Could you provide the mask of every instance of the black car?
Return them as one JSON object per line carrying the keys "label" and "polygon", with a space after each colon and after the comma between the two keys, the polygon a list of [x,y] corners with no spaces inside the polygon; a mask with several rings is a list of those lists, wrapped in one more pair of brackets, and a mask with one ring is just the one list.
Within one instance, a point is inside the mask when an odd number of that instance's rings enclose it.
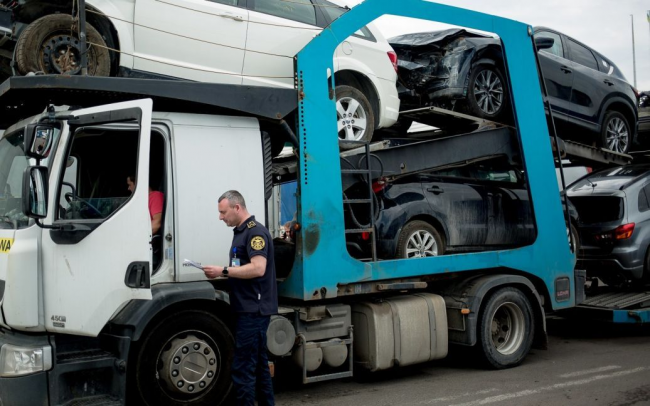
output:
{"label": "black car", "polygon": [[578,229],[581,243],[578,255],[577,267],[585,269],[589,277],[598,277],[610,286],[626,283],[644,284],[650,281],[650,164],[636,164],[598,171],[579,179],[567,188],[567,195],[579,214]]}
{"label": "black car", "polygon": [[[458,29],[402,35],[388,40],[398,55],[398,88],[402,102],[401,109],[406,110],[431,105],[470,113],[475,116],[491,120],[508,122],[511,118],[510,96],[500,39]],[[637,97],[634,89],[613,62],[594,50],[570,37],[548,28],[536,27],[535,40],[539,50],[538,55],[555,123],[562,138],[598,145],[619,152],[628,152],[632,143],[636,142],[637,126]],[[407,128],[410,123],[401,123],[400,128]]]}
{"label": "black car", "polygon": [[[441,255],[445,253],[481,251],[528,245],[534,241],[536,233],[527,187],[521,172],[508,165],[507,161],[491,160],[460,167],[450,168],[430,173],[404,177],[394,181],[374,184],[374,190],[378,200],[379,213],[376,222],[378,255],[383,258],[412,258]],[[369,249],[361,237],[350,236],[348,240],[349,252],[356,257],[367,257]],[[367,218],[357,214],[356,221],[363,221]],[[349,221],[351,208],[346,208]]]}

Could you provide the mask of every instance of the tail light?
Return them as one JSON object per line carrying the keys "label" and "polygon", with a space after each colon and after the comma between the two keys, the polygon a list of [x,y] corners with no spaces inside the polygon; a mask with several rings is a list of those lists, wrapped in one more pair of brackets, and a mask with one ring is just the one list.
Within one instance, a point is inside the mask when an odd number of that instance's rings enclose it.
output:
{"label": "tail light", "polygon": [[393,51],[388,51],[387,53],[388,57],[392,64],[395,71],[396,72],[398,72],[398,67],[397,60],[398,62],[397,54]]}
{"label": "tail light", "polygon": [[383,190],[386,186],[386,182],[382,180],[378,180],[378,181],[373,182],[372,187],[373,192],[376,193],[377,193]]}
{"label": "tail light", "polygon": [[586,171],[587,173],[591,173],[593,172],[593,168],[591,167],[586,167]]}
{"label": "tail light", "polygon": [[618,227],[612,231],[607,232],[594,235],[597,241],[608,241],[628,239],[632,236],[635,227],[635,223],[627,223],[629,224],[622,225]]}
{"label": "tail light", "polygon": [[614,237],[616,240],[627,239],[631,237],[633,233],[635,227],[635,223],[630,223],[628,224],[622,225],[618,227],[614,230]]}

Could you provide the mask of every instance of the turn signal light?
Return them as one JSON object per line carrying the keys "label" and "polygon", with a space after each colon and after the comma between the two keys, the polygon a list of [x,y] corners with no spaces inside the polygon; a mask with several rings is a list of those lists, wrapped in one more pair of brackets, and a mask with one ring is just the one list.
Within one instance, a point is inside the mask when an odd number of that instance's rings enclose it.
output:
{"label": "turn signal light", "polygon": [[623,225],[622,225],[618,227],[614,230],[614,238],[618,240],[630,238],[632,235],[635,227],[635,223],[631,223]]}

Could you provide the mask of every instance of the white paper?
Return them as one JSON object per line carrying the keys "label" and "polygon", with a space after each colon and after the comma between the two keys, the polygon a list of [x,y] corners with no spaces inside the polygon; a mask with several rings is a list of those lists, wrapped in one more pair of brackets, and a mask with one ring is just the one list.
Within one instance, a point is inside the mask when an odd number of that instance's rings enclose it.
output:
{"label": "white paper", "polygon": [[189,259],[184,259],[183,264],[183,266],[190,266],[203,270],[201,263],[196,262]]}

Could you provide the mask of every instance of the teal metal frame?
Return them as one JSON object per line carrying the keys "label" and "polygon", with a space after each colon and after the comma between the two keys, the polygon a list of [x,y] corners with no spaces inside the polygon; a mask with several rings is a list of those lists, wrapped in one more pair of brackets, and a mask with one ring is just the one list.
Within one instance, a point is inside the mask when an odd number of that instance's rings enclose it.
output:
{"label": "teal metal frame", "polygon": [[[281,297],[308,300],[337,297],[337,286],[358,283],[445,273],[485,270],[491,272],[524,274],[543,282],[549,294],[554,309],[572,307],[575,303],[574,265],[576,256],[570,250],[559,192],[532,41],[532,29],[529,25],[503,18],[421,0],[366,0],[333,22],[298,53],[296,59],[296,85],[299,91],[299,166],[298,221],[302,226],[301,242],[292,272],[279,286]],[[516,119],[537,227],[537,238],[532,245],[514,249],[404,260],[390,260],[375,262],[362,262],[350,257],[346,248],[337,131],[333,76],[333,56],[337,45],[356,31],[383,15],[393,15],[424,19],[495,33],[501,38],[505,51]],[[556,300],[555,283],[560,278],[569,278],[571,297]]]}

